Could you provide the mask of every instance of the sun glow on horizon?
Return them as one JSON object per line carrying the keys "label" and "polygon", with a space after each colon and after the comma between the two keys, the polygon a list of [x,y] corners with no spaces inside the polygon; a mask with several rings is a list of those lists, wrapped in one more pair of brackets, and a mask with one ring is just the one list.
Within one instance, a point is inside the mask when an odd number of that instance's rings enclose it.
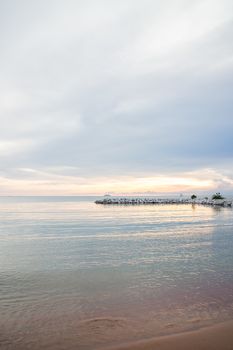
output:
{"label": "sun glow on horizon", "polygon": [[82,177],[78,176],[62,175],[34,170],[35,169],[20,169],[29,176],[15,179],[1,177],[0,195],[102,195],[106,193],[111,193],[116,195],[146,193],[175,193],[195,191],[213,191],[217,186],[216,177],[211,172],[207,172],[198,174],[187,173],[170,176],[165,175],[145,176],[121,176],[115,177],[111,176],[107,177]]}

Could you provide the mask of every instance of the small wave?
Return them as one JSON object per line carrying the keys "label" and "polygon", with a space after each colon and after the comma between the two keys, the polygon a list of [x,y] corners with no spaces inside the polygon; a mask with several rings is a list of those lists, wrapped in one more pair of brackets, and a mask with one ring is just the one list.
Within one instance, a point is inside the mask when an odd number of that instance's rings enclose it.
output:
{"label": "small wave", "polygon": [[117,328],[121,328],[125,326],[127,324],[127,320],[123,318],[102,317],[97,317],[99,318],[93,318],[81,321],[79,324],[79,327],[88,329],[92,330],[96,329],[97,330],[102,329],[106,331],[106,329],[110,328],[111,329]]}

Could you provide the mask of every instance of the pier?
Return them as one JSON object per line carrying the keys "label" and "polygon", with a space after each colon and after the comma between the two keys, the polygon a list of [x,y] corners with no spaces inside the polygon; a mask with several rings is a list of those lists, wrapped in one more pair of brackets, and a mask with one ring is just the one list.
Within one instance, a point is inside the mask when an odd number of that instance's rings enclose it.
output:
{"label": "pier", "polygon": [[198,199],[194,200],[190,199],[162,199],[150,197],[144,197],[146,198],[140,197],[133,198],[131,197],[109,197],[109,196],[102,199],[96,200],[95,202],[96,204],[109,205],[156,205],[173,204],[177,205],[186,204],[191,204],[204,205],[213,206],[232,207],[232,201],[227,200],[223,199],[212,200],[202,199]]}

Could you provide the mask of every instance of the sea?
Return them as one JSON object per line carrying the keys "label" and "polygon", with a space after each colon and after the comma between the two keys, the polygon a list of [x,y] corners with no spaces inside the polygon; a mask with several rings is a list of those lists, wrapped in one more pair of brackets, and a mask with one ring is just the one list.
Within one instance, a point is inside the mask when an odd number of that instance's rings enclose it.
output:
{"label": "sea", "polygon": [[233,318],[233,209],[190,204],[176,205],[95,205],[96,197],[0,197],[0,350],[81,350],[106,349],[113,345],[158,336],[183,332],[226,321]]}

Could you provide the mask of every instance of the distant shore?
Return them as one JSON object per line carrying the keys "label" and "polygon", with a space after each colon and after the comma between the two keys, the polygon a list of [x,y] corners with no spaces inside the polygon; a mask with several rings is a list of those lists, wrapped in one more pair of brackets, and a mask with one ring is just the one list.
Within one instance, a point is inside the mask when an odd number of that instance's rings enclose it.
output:
{"label": "distant shore", "polygon": [[233,350],[233,321],[231,321],[198,330],[193,331],[169,336],[164,336],[155,338],[148,340],[141,341],[130,343],[120,346],[108,348],[108,350],[173,350],[216,350]]}

